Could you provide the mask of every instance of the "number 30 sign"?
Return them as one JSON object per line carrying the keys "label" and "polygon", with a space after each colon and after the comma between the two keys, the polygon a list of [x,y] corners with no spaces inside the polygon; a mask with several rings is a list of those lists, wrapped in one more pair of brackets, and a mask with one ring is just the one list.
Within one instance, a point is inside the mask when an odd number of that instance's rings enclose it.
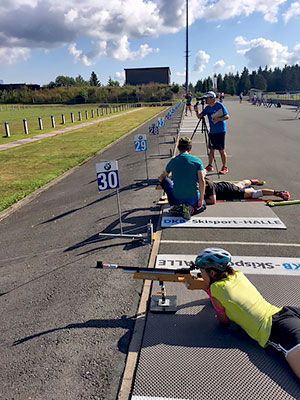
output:
{"label": "number 30 sign", "polygon": [[108,161],[110,162],[106,162],[98,163],[96,165],[97,179],[98,185],[98,189],[99,191],[103,191],[113,189],[115,189],[119,187],[118,165],[118,161]]}

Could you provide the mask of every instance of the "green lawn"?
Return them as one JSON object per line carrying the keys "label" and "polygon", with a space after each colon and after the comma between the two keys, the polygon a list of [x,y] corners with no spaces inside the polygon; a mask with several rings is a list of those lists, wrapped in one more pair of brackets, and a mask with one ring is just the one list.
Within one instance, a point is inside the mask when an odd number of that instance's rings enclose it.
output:
{"label": "green lawn", "polygon": [[[2,144],[32,136],[56,130],[85,122],[103,118],[112,114],[106,114],[106,109],[103,109],[104,116],[101,116],[101,109],[99,109],[99,117],[97,117],[97,104],[92,104],[82,105],[49,105],[45,106],[9,105],[0,105],[0,144]],[[9,122],[10,137],[6,137],[6,133],[4,123]],[[28,135],[25,135],[24,131],[23,122],[25,118],[27,121],[28,131]],[[43,130],[40,130],[38,118],[42,118]],[[52,128],[51,119],[52,114],[54,116],[55,124],[55,128]],[[74,115],[74,123],[71,122],[71,111]],[[65,120],[65,124],[62,124],[62,114],[64,114]],[[79,121],[79,112],[81,112],[82,121]],[[88,111],[88,121],[86,118],[86,111]],[[94,112],[94,118],[92,118],[92,109]],[[118,113],[114,112],[112,111],[113,115]]]}
{"label": "green lawn", "polygon": [[133,113],[124,115],[120,118],[116,118],[104,121],[98,126],[96,124],[89,127],[76,130],[71,132],[60,134],[54,137],[45,139],[0,152],[0,168],[1,172],[0,181],[0,211],[3,210],[45,184],[96,153],[117,139],[162,111],[165,107],[143,108]]}

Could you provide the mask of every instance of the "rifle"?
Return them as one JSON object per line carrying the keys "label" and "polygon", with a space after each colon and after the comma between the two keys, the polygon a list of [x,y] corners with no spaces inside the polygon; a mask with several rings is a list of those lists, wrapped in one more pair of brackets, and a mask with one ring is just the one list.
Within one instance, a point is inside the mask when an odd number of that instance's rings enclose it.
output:
{"label": "rifle", "polygon": [[158,281],[161,289],[158,293],[162,297],[152,296],[150,308],[151,312],[176,312],[176,296],[166,296],[166,291],[164,282],[171,282],[184,283],[189,290],[207,290],[210,286],[202,279],[200,272],[193,274],[191,273],[197,269],[194,263],[191,263],[189,268],[172,269],[162,268],[142,268],[138,267],[122,266],[115,264],[105,264],[101,261],[97,261],[97,265],[96,268],[103,269],[120,269],[124,272],[128,272],[133,273],[133,278],[145,280]]}

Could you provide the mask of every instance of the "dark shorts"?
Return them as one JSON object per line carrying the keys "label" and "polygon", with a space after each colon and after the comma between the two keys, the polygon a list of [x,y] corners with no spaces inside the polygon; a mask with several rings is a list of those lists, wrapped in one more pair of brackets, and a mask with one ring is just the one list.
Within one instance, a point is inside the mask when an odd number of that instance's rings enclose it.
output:
{"label": "dark shorts", "polygon": [[225,147],[225,132],[220,132],[222,133],[217,133],[209,134],[209,147],[210,149],[219,150],[223,150]]}
{"label": "dark shorts", "polygon": [[289,351],[293,350],[298,347],[300,347],[300,308],[284,306],[281,311],[277,313],[272,316],[272,325],[271,332],[268,344],[274,347],[279,351],[282,351],[285,355],[286,358],[289,352]]}
{"label": "dark shorts", "polygon": [[216,198],[217,200],[221,200],[244,199],[245,188],[240,188],[234,184],[233,184],[229,182],[218,182],[216,183],[215,184],[215,190]]}

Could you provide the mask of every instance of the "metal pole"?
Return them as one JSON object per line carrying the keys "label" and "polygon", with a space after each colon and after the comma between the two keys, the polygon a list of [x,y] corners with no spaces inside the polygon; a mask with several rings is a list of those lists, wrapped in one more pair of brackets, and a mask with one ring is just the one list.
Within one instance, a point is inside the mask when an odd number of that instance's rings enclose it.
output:
{"label": "metal pole", "polygon": [[41,117],[38,118],[39,126],[40,130],[43,130],[43,126],[42,119]]}
{"label": "metal pole", "polygon": [[123,230],[121,216],[121,209],[120,204],[119,191],[120,190],[116,189],[117,198],[118,212],[119,214],[120,228],[121,235],[123,235]]}
{"label": "metal pole", "polygon": [[188,0],[186,0],[186,93],[188,93],[188,60],[188,51],[189,53],[188,46]]}
{"label": "metal pole", "polygon": [[4,123],[6,133],[6,137],[10,137],[10,134],[9,123],[7,122]]}
{"label": "metal pole", "polygon": [[27,120],[25,119],[23,120],[24,132],[27,136],[28,134],[28,129]]}
{"label": "metal pole", "polygon": [[147,151],[143,152],[145,153],[145,160],[146,168],[147,182],[149,185],[149,176],[148,172],[147,157]]}

